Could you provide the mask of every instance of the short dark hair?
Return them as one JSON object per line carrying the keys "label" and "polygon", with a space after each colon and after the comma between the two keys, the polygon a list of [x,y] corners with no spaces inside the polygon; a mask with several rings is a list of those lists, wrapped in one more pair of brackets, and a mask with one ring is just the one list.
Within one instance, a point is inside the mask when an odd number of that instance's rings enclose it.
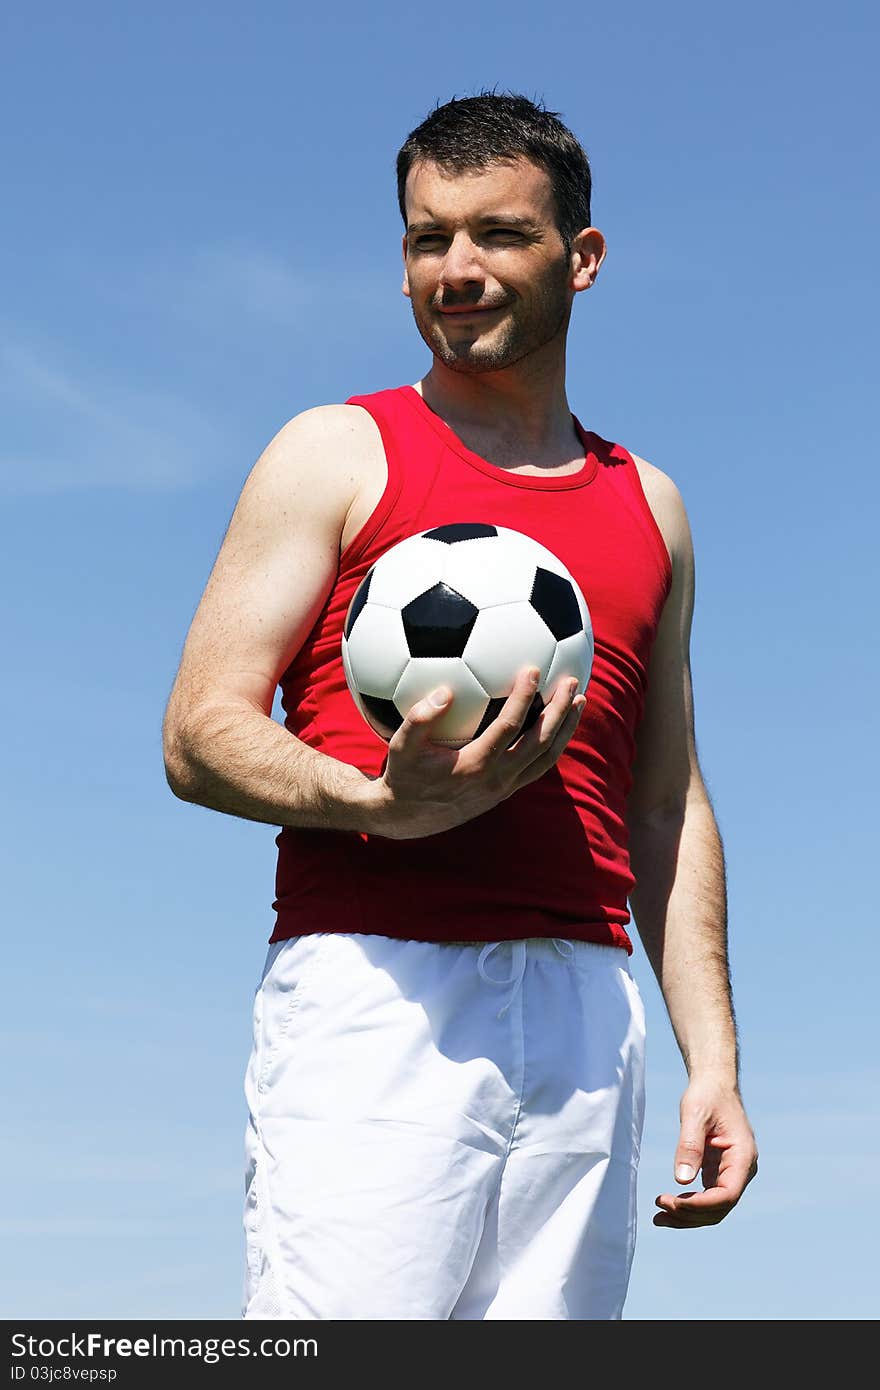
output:
{"label": "short dark hair", "polygon": [[523,155],[547,172],[555,199],[558,228],[568,255],[574,236],[590,224],[591,172],[588,158],[580,143],[555,113],[519,94],[483,90],[479,95],[453,99],[435,108],[422,123],[409,134],[396,159],[399,208],[406,227],[405,186],[410,167],[418,161],[432,162],[452,174],[483,168],[494,162],[510,162]]}

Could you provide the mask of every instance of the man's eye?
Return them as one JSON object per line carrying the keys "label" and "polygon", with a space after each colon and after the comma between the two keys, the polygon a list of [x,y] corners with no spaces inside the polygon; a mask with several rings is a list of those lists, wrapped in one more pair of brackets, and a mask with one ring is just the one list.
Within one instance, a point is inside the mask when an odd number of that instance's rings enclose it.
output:
{"label": "man's eye", "polygon": [[[512,229],[497,228],[495,229],[490,229],[483,235],[486,237],[496,239],[500,237],[519,239],[520,234]],[[441,235],[431,235],[418,238],[416,242],[416,246],[421,249],[429,249],[429,244],[445,240]]]}

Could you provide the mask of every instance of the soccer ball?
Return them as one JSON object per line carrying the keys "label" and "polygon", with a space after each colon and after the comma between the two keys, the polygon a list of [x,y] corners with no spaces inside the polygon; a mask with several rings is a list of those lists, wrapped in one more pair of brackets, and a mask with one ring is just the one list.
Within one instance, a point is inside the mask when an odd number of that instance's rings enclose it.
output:
{"label": "soccer ball", "polygon": [[521,730],[530,728],[548,703],[560,677],[577,677],[579,693],[585,692],[592,668],[594,644],[590,614],[582,592],[564,564],[546,547],[519,531],[489,524],[464,522],[438,526],[407,538],[386,551],[371,567],[352,598],[344,622],[342,657],[347,684],[359,711],[376,734],[388,742],[411,708],[441,683],[449,686],[454,698],[432,726],[431,741],[458,749],[476,737],[497,717],[522,666],[535,665],[540,669],[538,688]]}

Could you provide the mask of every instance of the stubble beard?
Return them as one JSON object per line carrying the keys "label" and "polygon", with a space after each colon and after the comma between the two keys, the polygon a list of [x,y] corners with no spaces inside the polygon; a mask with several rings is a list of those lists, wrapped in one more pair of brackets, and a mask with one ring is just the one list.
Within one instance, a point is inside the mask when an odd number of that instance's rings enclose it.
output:
{"label": "stubble beard", "polygon": [[565,331],[570,317],[571,301],[567,292],[567,265],[548,280],[527,316],[523,320],[521,302],[514,301],[509,317],[488,333],[474,337],[446,338],[433,310],[429,310],[424,314],[418,313],[414,300],[410,301],[414,319],[419,333],[429,350],[451,371],[469,374],[495,372],[508,368],[539,349]]}

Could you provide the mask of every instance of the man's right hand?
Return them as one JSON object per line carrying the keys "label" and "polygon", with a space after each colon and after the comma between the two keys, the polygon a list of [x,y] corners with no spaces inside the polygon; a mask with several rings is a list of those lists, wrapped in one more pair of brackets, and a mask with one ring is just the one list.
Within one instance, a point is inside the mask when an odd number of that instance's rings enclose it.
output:
{"label": "man's right hand", "polygon": [[536,687],[526,666],[519,671],[512,691],[496,719],[480,735],[458,750],[431,741],[432,726],[449,708],[449,703],[436,708],[427,698],[415,704],[389,742],[386,768],[374,787],[378,798],[376,833],[395,839],[421,838],[445,831],[479,816],[549,770],[556,763],[577,726],[585,701],[574,678],[560,679],[548,704],[528,731],[517,737],[534,699]]}

